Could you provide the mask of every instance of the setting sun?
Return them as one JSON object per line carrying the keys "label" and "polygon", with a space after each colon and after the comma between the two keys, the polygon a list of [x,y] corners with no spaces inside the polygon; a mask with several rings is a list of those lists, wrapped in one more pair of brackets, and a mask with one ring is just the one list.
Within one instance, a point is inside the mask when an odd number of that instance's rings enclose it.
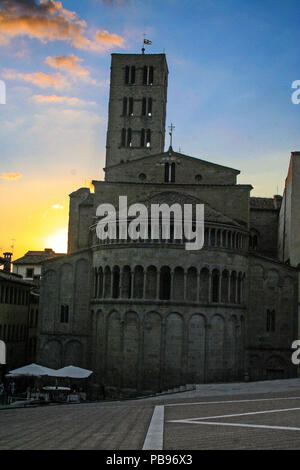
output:
{"label": "setting sun", "polygon": [[68,233],[67,229],[62,229],[60,230],[55,232],[45,239],[45,246],[50,247],[57,253],[66,253],[67,251],[67,243]]}

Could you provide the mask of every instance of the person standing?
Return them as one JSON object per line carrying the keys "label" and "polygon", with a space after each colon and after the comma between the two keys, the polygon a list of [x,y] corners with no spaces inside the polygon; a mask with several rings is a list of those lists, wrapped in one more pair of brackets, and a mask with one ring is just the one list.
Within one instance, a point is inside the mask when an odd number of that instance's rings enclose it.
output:
{"label": "person standing", "polygon": [[3,382],[1,380],[0,385],[0,404],[2,404],[3,406],[4,402],[4,391],[5,391]]}

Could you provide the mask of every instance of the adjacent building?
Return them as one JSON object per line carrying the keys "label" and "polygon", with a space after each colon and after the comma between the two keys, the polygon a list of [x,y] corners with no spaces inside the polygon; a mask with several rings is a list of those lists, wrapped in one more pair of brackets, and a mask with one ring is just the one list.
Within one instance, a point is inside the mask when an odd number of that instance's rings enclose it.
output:
{"label": "adjacent building", "polygon": [[11,257],[11,253],[5,253],[4,258],[0,258],[0,263],[5,266],[0,272],[0,339],[4,341],[6,345],[6,368],[9,370],[25,365],[27,360],[28,336],[28,328],[29,308],[31,296],[31,291],[34,287],[33,283],[23,280],[21,276],[10,272]]}
{"label": "adjacent building", "polygon": [[57,256],[61,256],[63,254],[58,254],[54,252],[51,248],[47,248],[42,251],[35,251],[31,250],[27,252],[24,256],[13,261],[13,272],[20,275],[27,280],[39,280],[41,275],[41,270],[42,262],[46,260]]}

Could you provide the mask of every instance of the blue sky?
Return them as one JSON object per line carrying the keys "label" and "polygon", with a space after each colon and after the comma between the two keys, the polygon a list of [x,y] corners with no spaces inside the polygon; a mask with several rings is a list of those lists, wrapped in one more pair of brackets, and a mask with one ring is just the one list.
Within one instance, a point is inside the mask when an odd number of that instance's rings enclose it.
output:
{"label": "blue sky", "polygon": [[[1,230],[0,248],[7,248],[11,238],[17,238],[20,250],[24,248],[23,231],[31,226],[54,224],[61,231],[66,226],[68,194],[89,180],[103,177],[109,82],[110,52],[136,53],[140,51],[143,33],[154,42],[147,50],[153,53],[166,52],[169,69],[169,83],[167,121],[175,123],[174,148],[187,154],[240,169],[239,183],[252,183],[254,196],[269,196],[282,191],[291,151],[300,149],[300,106],[291,103],[292,81],[300,79],[300,2],[296,0],[127,0],[111,1],[93,0],[77,1],[63,0],[58,13],[69,26],[83,19],[86,23],[81,33],[65,34],[59,29],[56,37],[35,27],[29,22],[25,29],[16,13],[8,10],[6,0],[0,0],[0,78],[4,79],[7,87],[7,105],[0,105],[0,177],[0,205],[5,205],[10,229]],[[72,56],[75,76],[66,68],[51,66],[51,58]],[[31,7],[39,1],[12,1],[19,7],[25,4],[28,15],[34,17],[38,9]],[[45,245],[45,233],[41,228],[31,248]],[[93,39],[97,31],[101,32],[97,42]],[[47,84],[44,79],[49,76],[54,79]],[[20,177],[5,177],[13,173]],[[20,194],[22,209],[19,214]],[[15,25],[11,26],[11,14]]]}

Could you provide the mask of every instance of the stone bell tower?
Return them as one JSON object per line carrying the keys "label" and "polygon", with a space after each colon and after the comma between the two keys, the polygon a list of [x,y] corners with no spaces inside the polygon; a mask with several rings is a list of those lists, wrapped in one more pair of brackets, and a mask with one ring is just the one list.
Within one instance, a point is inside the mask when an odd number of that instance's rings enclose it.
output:
{"label": "stone bell tower", "polygon": [[164,151],[166,110],[168,78],[168,68],[165,54],[146,54],[112,54],[110,88],[109,108],[106,153],[106,168],[110,167],[123,161],[132,160],[152,154],[157,154]]}

